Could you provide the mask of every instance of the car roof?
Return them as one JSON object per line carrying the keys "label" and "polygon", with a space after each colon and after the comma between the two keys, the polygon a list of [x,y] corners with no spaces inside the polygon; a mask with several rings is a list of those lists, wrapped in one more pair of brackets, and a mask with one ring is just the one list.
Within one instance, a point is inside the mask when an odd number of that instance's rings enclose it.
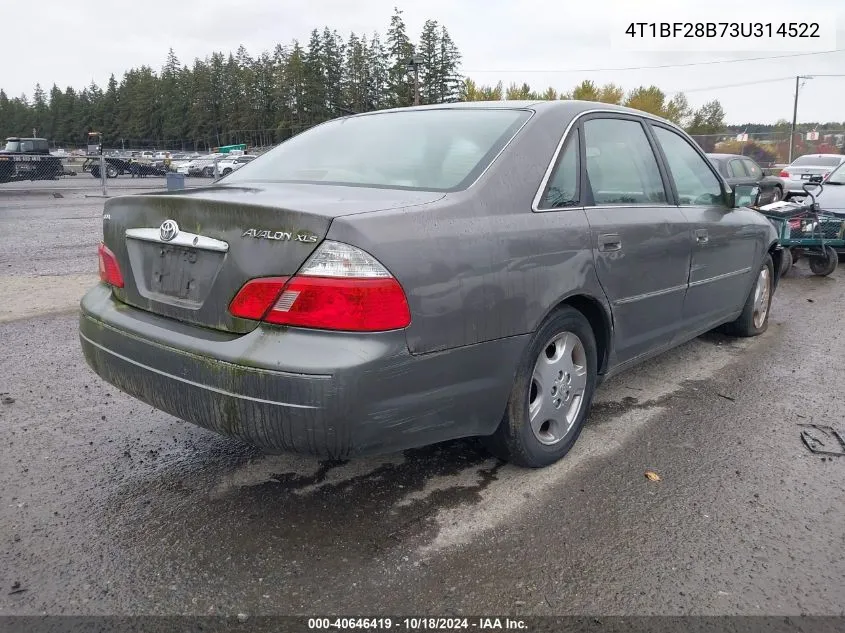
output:
{"label": "car roof", "polygon": [[557,110],[564,114],[574,116],[586,111],[598,109],[623,113],[665,121],[671,123],[662,118],[643,111],[618,105],[600,102],[573,100],[498,100],[494,101],[472,101],[394,108],[363,113],[344,118],[349,118],[402,111],[416,111],[450,109],[527,109],[539,111]]}
{"label": "car roof", "polygon": [[714,153],[707,153],[706,156],[713,159],[722,160],[734,158],[742,158],[752,160],[754,158],[747,156],[733,154]]}

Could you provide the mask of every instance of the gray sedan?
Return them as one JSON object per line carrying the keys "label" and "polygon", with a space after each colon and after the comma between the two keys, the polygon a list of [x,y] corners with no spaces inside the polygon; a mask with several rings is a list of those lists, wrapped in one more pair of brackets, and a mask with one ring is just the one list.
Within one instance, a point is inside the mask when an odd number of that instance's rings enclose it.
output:
{"label": "gray sedan", "polygon": [[683,130],[634,109],[575,101],[454,104],[382,111],[333,120],[294,137],[214,185],[187,191],[129,196],[106,201],[99,258],[102,282],[86,294],[81,303],[80,339],[87,362],[103,379],[150,405],[217,432],[245,440],[269,452],[296,451],[335,458],[400,450],[459,437],[482,436],[496,455],[524,466],[541,467],[564,457],[579,435],[598,384],[609,376],[719,326],[740,337],[765,332],[782,254],[772,225],[758,213],[737,205],[736,195]]}

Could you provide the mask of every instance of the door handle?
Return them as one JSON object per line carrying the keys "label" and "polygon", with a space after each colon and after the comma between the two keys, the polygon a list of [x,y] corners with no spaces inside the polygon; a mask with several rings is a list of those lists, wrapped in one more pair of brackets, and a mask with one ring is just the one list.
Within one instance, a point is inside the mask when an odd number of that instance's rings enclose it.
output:
{"label": "door handle", "polygon": [[598,236],[598,250],[604,252],[618,251],[622,249],[622,244],[620,235],[616,234],[603,234]]}
{"label": "door handle", "polygon": [[695,236],[697,243],[702,244],[706,244],[709,240],[709,235],[707,229],[699,229],[695,231]]}

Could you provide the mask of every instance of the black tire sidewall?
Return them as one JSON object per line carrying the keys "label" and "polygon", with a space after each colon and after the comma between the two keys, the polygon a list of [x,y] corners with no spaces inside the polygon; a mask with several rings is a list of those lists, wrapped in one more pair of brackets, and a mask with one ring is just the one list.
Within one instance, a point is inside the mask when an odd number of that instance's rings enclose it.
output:
{"label": "black tire sidewall", "polygon": [[782,261],[780,275],[781,277],[787,274],[791,269],[794,263],[794,262],[791,250],[788,248],[784,248],[782,251]]}
{"label": "black tire sidewall", "polygon": [[[558,461],[570,450],[579,436],[590,409],[597,382],[597,348],[593,331],[588,320],[578,311],[570,307],[564,307],[549,316],[532,338],[517,371],[505,418],[500,428],[504,435],[503,440],[507,446],[510,460],[518,464],[531,467],[542,467]],[[576,420],[568,435],[561,441],[551,446],[542,444],[535,436],[531,428],[528,410],[530,387],[534,367],[540,354],[550,339],[563,332],[571,332],[579,337],[585,349],[587,360],[587,382],[583,404]]]}
{"label": "black tire sidewall", "polygon": [[826,257],[825,261],[825,265],[820,265],[820,258],[812,258],[809,263],[812,272],[817,275],[824,276],[831,274],[836,268],[838,264],[838,253],[831,246],[825,246],[824,249]]}

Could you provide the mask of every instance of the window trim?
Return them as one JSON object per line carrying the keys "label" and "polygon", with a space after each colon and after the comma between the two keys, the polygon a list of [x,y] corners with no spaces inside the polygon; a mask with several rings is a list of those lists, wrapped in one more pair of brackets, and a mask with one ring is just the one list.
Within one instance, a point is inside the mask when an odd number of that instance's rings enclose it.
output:
{"label": "window trim", "polygon": [[678,208],[701,206],[703,205],[681,205],[679,196],[669,164],[662,147],[653,129],[659,127],[677,134],[689,144],[705,163],[711,172],[716,178],[722,192],[722,204],[709,206],[707,208],[722,209],[729,211],[733,210],[728,204],[728,192],[732,189],[724,178],[718,171],[706,155],[702,148],[687,134],[681,129],[655,117],[648,117],[647,127],[651,128],[657,150],[669,176],[675,204]]}
{"label": "window trim", "polygon": [[[558,160],[559,155],[573,129],[580,134],[582,119],[591,115],[603,115],[603,118],[619,118],[635,120],[641,123],[655,155],[667,195],[667,203],[663,204],[656,203],[651,206],[670,206],[679,207],[677,194],[661,148],[653,136],[652,125],[659,124],[673,131],[680,132],[684,137],[688,136],[683,131],[660,118],[645,112],[634,113],[610,108],[593,108],[575,114],[569,122],[563,132],[532,201],[531,209],[535,212],[547,212],[538,207]],[[592,195],[591,191],[583,188],[586,179],[586,170],[583,158],[585,150],[582,134],[581,143],[582,164],[581,171],[582,193],[582,207],[568,207],[554,211],[563,211],[580,208],[598,209],[603,208],[619,208],[626,205],[595,205],[591,198],[588,206],[583,199],[585,194]],[[724,183],[723,179],[719,176],[719,182]]]}

